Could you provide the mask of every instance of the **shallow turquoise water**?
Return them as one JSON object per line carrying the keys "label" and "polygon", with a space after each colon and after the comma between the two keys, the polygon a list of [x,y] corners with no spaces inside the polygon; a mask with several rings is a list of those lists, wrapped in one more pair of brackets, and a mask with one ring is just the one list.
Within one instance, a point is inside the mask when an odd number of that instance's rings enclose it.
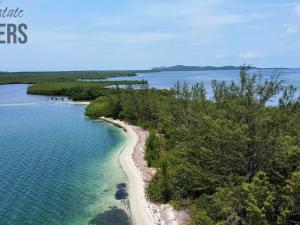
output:
{"label": "shallow turquoise water", "polygon": [[108,210],[111,206],[123,207],[121,201],[115,199],[116,185],[125,182],[124,175],[118,163],[118,156],[121,147],[125,141],[125,135],[122,130],[109,124],[90,120],[84,117],[84,106],[75,105],[64,102],[51,101],[46,97],[25,95],[26,85],[6,85],[0,87],[0,225],[86,225],[98,215]]}

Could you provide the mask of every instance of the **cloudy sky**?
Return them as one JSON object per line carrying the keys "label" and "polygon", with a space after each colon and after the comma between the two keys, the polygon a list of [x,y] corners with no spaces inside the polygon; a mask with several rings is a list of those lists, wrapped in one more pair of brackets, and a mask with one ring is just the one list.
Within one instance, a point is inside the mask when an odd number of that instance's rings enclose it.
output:
{"label": "cloudy sky", "polygon": [[117,69],[145,69],[157,66],[182,64],[187,65],[240,65],[244,63],[262,67],[300,67],[300,1],[278,0],[71,0],[1,0],[0,9],[7,6],[24,8],[24,18],[13,22],[26,22],[29,27],[28,35],[30,41],[25,45],[0,45],[1,57],[0,70],[18,71],[23,70],[94,70]]}

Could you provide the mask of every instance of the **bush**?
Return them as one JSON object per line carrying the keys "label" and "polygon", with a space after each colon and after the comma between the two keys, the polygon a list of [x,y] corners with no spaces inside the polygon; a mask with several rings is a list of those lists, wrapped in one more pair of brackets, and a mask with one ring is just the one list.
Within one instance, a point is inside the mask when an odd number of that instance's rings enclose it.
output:
{"label": "bush", "polygon": [[149,167],[152,167],[157,166],[158,161],[160,157],[160,154],[161,142],[155,129],[151,129],[150,132],[149,136],[146,142],[146,151],[145,158],[147,162]]}
{"label": "bush", "polygon": [[119,99],[117,95],[112,95],[108,96],[104,96],[99,98],[88,106],[86,110],[86,115],[92,118],[98,118],[102,116],[107,117],[117,118],[118,117],[121,110],[121,107]]}

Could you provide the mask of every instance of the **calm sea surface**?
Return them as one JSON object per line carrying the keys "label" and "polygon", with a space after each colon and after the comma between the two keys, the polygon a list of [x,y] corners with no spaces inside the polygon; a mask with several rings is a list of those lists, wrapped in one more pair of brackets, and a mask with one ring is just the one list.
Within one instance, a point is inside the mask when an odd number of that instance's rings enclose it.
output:
{"label": "calm sea surface", "polygon": [[[138,80],[147,80],[150,86],[161,89],[168,89],[174,86],[174,83],[178,81],[184,82],[185,81],[191,85],[199,82],[203,82],[207,89],[209,94],[211,94],[211,80],[219,80],[230,81],[234,80],[238,82],[240,70],[210,70],[208,71],[175,71],[159,72],[143,73],[139,73],[138,76],[127,78],[129,77],[121,77],[111,78],[108,80],[127,80],[131,79]],[[263,69],[261,70],[250,70],[251,74],[257,73],[262,75],[263,79],[269,78],[273,75],[279,75],[280,79],[285,81],[286,84],[291,84],[297,87],[299,94],[300,86],[300,69]]]}
{"label": "calm sea surface", "polygon": [[70,104],[66,102],[52,101],[47,97],[26,95],[27,85],[0,85],[0,225],[76,225],[101,224],[101,217],[107,214],[111,216],[116,210],[109,208],[115,206],[121,208],[125,207],[123,203],[115,198],[118,184],[125,182],[124,175],[118,163],[118,155],[122,146],[125,142],[125,135],[122,130],[108,124],[90,120],[84,117],[84,106]]}

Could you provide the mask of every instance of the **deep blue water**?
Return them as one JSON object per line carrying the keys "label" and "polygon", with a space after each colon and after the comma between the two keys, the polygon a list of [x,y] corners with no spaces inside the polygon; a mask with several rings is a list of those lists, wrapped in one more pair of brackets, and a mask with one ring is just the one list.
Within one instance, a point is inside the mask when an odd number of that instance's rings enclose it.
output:
{"label": "deep blue water", "polygon": [[25,95],[27,85],[0,85],[0,225],[86,225],[98,215],[108,210],[112,206],[122,207],[121,201],[115,199],[116,185],[125,181],[124,175],[118,163],[118,154],[125,140],[125,135],[122,130],[108,124],[90,120],[84,117],[84,106],[76,105],[64,102],[52,101],[47,97]]}
{"label": "deep blue water", "polygon": [[[168,89],[174,86],[174,83],[178,81],[183,82],[185,81],[191,85],[192,85],[198,82],[203,82],[209,94],[211,94],[211,80],[223,80],[228,82],[233,80],[238,82],[240,71],[238,70],[209,70],[207,71],[172,71],[162,72],[140,73],[136,77],[132,77],[129,79],[140,80],[147,80],[150,86],[161,89]],[[261,70],[250,70],[250,74],[261,74],[263,79],[269,79],[273,75],[279,75],[280,79],[285,81],[286,84],[290,85],[294,85],[298,90],[298,95],[300,88],[300,69],[263,69]],[[107,79],[110,80],[128,80],[128,77],[118,77]]]}

